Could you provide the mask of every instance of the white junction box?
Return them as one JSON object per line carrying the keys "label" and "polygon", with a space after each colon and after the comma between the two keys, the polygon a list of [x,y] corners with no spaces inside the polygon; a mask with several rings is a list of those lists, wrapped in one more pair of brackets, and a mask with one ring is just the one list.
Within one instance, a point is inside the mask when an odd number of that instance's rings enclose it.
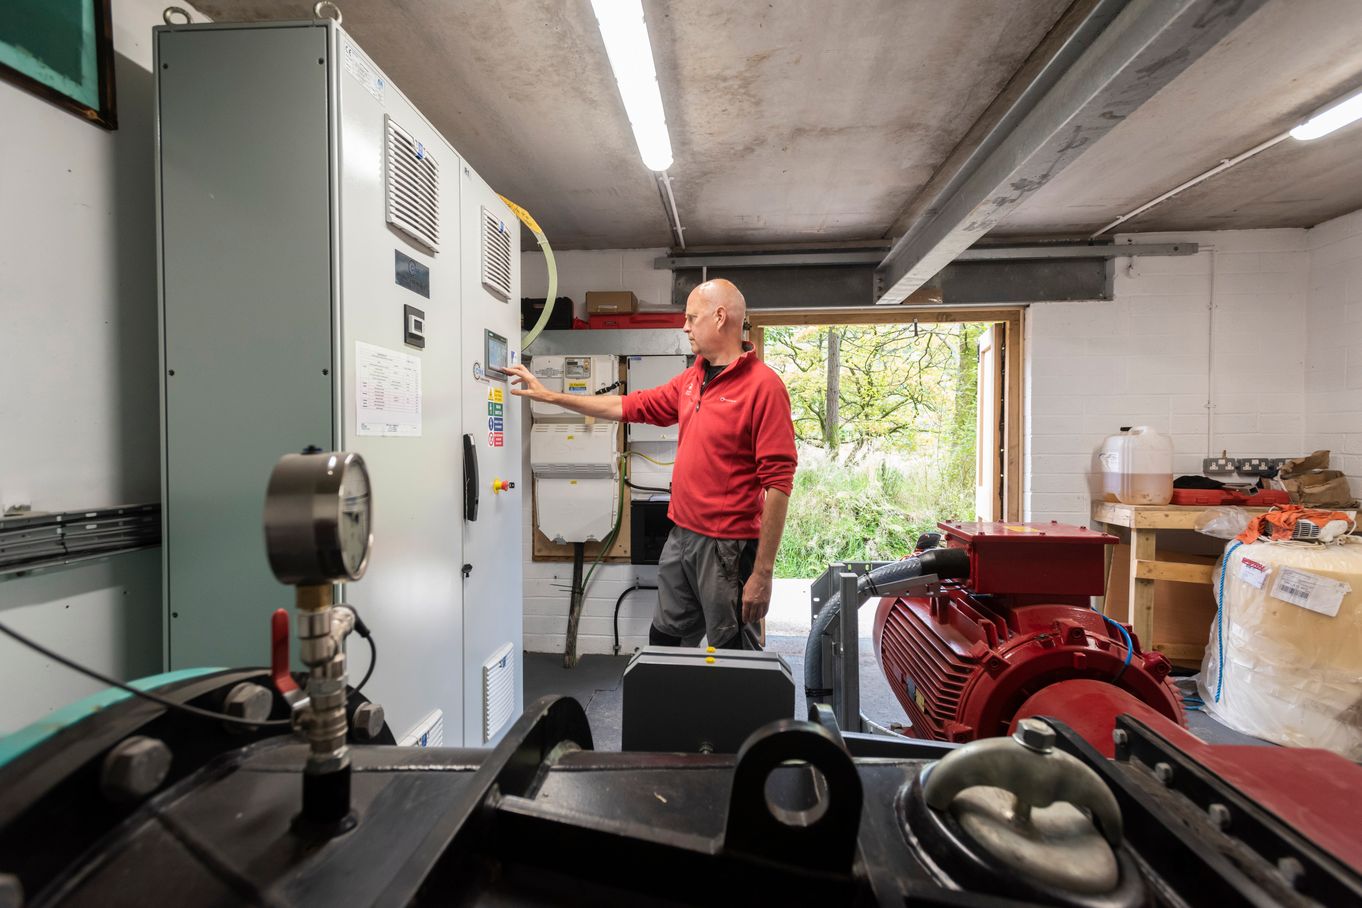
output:
{"label": "white junction box", "polygon": [[[630,392],[654,388],[665,384],[687,368],[687,357],[678,355],[627,356],[627,385]],[[663,427],[638,423],[627,426],[629,442],[676,442],[679,437],[678,426]]]}
{"label": "white junction box", "polygon": [[[631,486],[631,499],[655,499],[669,494],[673,473],[672,465],[676,455],[679,432],[677,425],[664,427],[645,424],[631,424],[627,426],[628,448],[628,473]],[[628,387],[631,392],[658,387],[665,384],[688,368],[688,358],[681,355],[634,355],[626,358]]]}
{"label": "white junction box", "polygon": [[589,479],[535,478],[536,526],[547,538],[558,544],[601,541],[611,532],[619,513],[619,483],[617,479]]}
{"label": "white junction box", "polygon": [[616,476],[618,424],[610,422],[598,422],[590,425],[583,423],[551,423],[534,425],[531,434],[531,464],[535,477],[601,478]]}
{"label": "white junction box", "polygon": [[[358,606],[384,654],[365,693],[382,704],[393,732],[465,747],[491,743],[521,711],[524,697],[518,658],[501,659],[522,649],[523,582],[520,549],[522,530],[521,415],[498,368],[519,362],[519,223],[505,203],[335,21],[182,24],[155,29],[156,164],[161,291],[165,652],[167,667],[267,665],[270,615],[277,608],[292,609],[294,595],[269,572],[262,541],[262,501],[272,468],[282,455],[312,447],[360,452],[372,478],[374,546],[364,579],[340,587],[342,598]],[[489,726],[488,662],[497,665]],[[368,660],[353,644],[352,673]]]}
{"label": "white junction box", "polygon": [[[547,538],[558,544],[599,541],[609,535],[619,515],[619,423],[589,418],[564,408],[536,401],[530,406],[534,422],[530,435],[530,460],[534,479],[535,525]],[[529,368],[549,390],[575,394],[618,393],[611,386],[619,382],[618,358],[611,355],[537,355],[532,358]]]}

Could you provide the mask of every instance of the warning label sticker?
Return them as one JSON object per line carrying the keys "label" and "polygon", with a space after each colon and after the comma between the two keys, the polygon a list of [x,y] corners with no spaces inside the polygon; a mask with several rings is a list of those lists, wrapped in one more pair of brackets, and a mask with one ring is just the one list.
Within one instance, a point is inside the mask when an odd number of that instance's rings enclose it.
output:
{"label": "warning label sticker", "polygon": [[1270,572],[1270,568],[1251,559],[1245,558],[1241,561],[1238,571],[1238,575],[1241,580],[1257,589],[1263,589],[1266,578]]}

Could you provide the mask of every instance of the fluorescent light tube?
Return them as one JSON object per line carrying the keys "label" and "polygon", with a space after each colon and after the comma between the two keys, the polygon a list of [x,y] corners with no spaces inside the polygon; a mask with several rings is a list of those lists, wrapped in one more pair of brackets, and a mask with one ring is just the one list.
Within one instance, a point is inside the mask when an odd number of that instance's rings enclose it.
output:
{"label": "fluorescent light tube", "polygon": [[615,79],[644,164],[652,171],[665,171],[671,166],[673,159],[648,33],[640,0],[591,0]]}
{"label": "fluorescent light tube", "polygon": [[1296,139],[1306,141],[1319,138],[1362,118],[1362,92],[1358,92],[1347,98],[1323,109],[1290,131],[1290,135]]}

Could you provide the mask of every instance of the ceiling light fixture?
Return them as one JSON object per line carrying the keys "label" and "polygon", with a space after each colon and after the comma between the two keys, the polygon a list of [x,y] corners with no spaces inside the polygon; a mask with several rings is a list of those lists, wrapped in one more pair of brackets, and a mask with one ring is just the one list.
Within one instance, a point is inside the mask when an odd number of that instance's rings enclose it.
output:
{"label": "ceiling light fixture", "polygon": [[1362,118],[1362,90],[1348,97],[1324,108],[1290,131],[1290,135],[1297,140],[1307,141],[1319,138]]}
{"label": "ceiling light fixture", "polygon": [[645,166],[654,171],[665,171],[672,165],[673,159],[645,18],[640,0],[592,0],[592,5],[624,106]]}

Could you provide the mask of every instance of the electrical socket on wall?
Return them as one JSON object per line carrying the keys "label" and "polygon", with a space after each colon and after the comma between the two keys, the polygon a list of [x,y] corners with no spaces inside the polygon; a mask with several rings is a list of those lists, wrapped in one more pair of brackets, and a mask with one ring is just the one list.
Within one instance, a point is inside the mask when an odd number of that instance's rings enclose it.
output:
{"label": "electrical socket on wall", "polygon": [[1207,475],[1237,473],[1247,475],[1270,475],[1276,473],[1287,459],[1283,458],[1256,457],[1234,458],[1222,456],[1214,458],[1204,458],[1203,463],[1203,472]]}

